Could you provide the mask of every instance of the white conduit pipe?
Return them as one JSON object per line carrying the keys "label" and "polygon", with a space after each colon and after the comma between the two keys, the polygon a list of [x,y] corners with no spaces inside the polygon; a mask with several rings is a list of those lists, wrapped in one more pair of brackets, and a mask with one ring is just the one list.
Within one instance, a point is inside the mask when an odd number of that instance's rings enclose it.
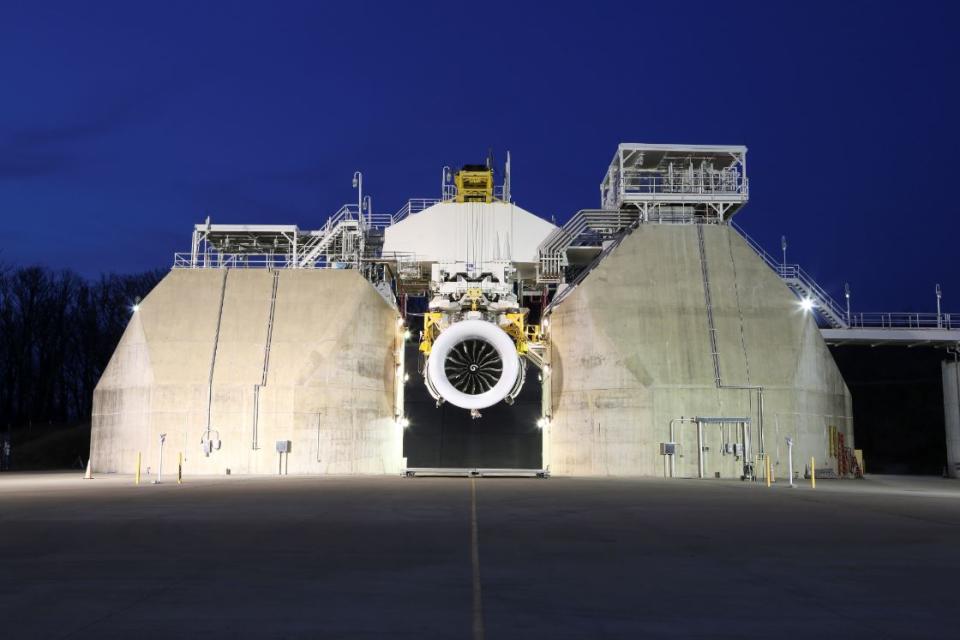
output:
{"label": "white conduit pipe", "polygon": [[[685,422],[692,423],[697,422],[695,419],[682,417],[670,420],[670,441],[676,445],[675,430],[675,424]],[[675,454],[670,456],[670,476],[671,478],[675,477]]]}

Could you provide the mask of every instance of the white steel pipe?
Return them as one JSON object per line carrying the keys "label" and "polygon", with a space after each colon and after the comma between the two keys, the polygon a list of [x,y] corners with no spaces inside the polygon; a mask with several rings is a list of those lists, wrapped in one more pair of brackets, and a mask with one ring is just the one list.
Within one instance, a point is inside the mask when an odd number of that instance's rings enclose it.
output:
{"label": "white steel pipe", "polygon": [[789,485],[791,488],[794,486],[793,479],[792,451],[793,445],[793,439],[787,436],[786,441],[788,452],[788,469]]}
{"label": "white steel pipe", "polygon": [[698,477],[702,479],[704,476],[704,460],[703,437],[703,423],[698,420],[697,423],[698,462]]}

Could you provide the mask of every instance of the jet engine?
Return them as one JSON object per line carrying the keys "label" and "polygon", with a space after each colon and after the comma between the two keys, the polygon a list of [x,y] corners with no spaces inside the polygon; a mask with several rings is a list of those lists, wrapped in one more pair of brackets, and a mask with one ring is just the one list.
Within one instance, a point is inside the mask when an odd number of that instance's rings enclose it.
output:
{"label": "jet engine", "polygon": [[524,324],[527,310],[519,307],[513,287],[509,262],[488,266],[489,271],[480,273],[461,263],[450,265],[435,265],[431,280],[432,298],[424,318],[424,331],[420,348],[426,356],[424,375],[426,386],[438,405],[445,402],[470,411],[473,417],[479,417],[479,410],[503,401],[511,404],[521,389],[525,380],[526,362],[520,355],[528,348]]}
{"label": "jet engine", "polygon": [[511,402],[522,386],[525,368],[517,353],[514,341],[506,332],[495,324],[484,320],[464,320],[453,324],[441,334],[433,344],[426,368],[427,385],[433,395],[463,409],[476,410],[486,408],[506,399]]}

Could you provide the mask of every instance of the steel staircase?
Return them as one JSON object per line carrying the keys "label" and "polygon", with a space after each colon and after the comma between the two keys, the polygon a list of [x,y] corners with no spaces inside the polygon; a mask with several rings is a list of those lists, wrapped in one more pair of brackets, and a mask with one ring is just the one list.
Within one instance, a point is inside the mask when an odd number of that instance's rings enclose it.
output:
{"label": "steel staircase", "polygon": [[762,258],[795,295],[802,299],[809,299],[813,304],[813,309],[830,328],[839,329],[849,328],[845,309],[830,296],[814,279],[797,264],[781,263],[763,249],[761,245],[748,235],[736,223],[730,222],[730,226],[744,239],[749,247]]}
{"label": "steel staircase", "polygon": [[788,287],[801,299],[808,299],[814,302],[814,309],[831,328],[849,328],[845,318],[845,313],[837,303],[810,277],[797,265],[781,265],[778,275]]}
{"label": "steel staircase", "polygon": [[355,206],[349,205],[344,205],[334,215],[330,217],[321,229],[313,233],[308,241],[303,245],[298,267],[306,268],[314,265],[321,256],[325,255],[334,243],[348,233],[359,231],[360,225]]}

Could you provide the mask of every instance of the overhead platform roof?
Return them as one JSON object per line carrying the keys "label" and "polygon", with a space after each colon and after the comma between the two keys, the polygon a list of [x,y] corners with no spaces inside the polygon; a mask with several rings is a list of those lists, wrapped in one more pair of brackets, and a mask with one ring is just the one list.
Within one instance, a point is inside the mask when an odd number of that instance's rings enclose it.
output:
{"label": "overhead platform roof", "polygon": [[534,263],[538,261],[537,247],[556,227],[551,223],[511,203],[441,202],[409,216],[403,220],[386,228],[383,249],[384,254],[413,254],[417,262],[473,262],[510,261],[516,263]]}
{"label": "overhead platform roof", "polygon": [[635,143],[623,143],[618,146],[618,155],[623,153],[624,168],[646,169],[650,170],[663,169],[671,163],[678,165],[693,163],[698,164],[703,161],[711,161],[717,169],[725,168],[742,161],[747,151],[747,147],[740,145],[679,145]]}
{"label": "overhead platform roof", "polygon": [[299,232],[297,225],[275,225],[215,224],[206,223],[195,225],[195,234],[199,234],[197,239],[205,241],[220,251],[226,253],[253,253],[284,252],[291,249]]}
{"label": "overhead platform roof", "polygon": [[746,147],[742,145],[694,145],[623,143],[618,146],[601,185],[601,208],[616,210],[629,205],[643,210],[645,221],[649,219],[661,220],[664,213],[671,220],[678,215],[704,219],[727,220],[748,201],[748,182],[746,174]]}

